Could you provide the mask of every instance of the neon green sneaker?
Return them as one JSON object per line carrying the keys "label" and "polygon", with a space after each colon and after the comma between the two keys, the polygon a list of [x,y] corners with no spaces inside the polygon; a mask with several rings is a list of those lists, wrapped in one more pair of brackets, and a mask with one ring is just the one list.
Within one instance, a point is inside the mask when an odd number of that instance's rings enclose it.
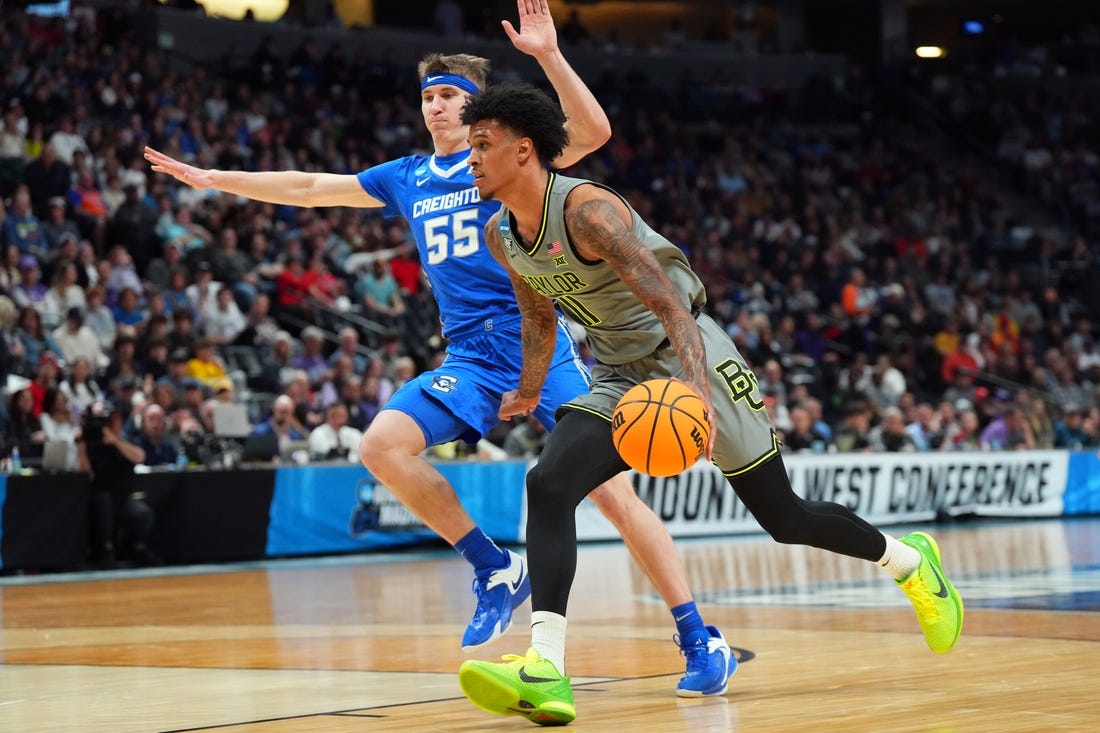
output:
{"label": "neon green sneaker", "polygon": [[897,582],[914,606],[928,646],[937,653],[945,653],[953,647],[960,634],[963,622],[964,608],[962,600],[955,588],[943,573],[939,548],[931,536],[921,531],[901,537],[899,541],[916,549],[922,556],[920,564],[908,577]]}
{"label": "neon green sneaker", "polygon": [[525,656],[504,655],[502,663],[469,660],[460,665],[459,681],[464,694],[477,706],[491,713],[503,715],[520,715],[539,725],[567,725],[576,717],[569,677],[560,675],[552,662],[541,658],[535,648],[529,648]]}

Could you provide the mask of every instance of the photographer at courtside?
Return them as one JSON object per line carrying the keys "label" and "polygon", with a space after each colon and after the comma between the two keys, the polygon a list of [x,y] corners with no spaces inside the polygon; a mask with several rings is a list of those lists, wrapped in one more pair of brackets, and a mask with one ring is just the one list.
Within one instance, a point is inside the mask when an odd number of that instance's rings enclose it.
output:
{"label": "photographer at courtside", "polygon": [[153,511],[140,495],[133,490],[134,466],[145,461],[145,450],[121,437],[123,416],[114,406],[104,402],[94,402],[85,410],[78,450],[80,468],[91,475],[91,531],[93,546],[93,560],[105,567],[114,566],[119,558],[142,564],[155,564],[159,561],[146,545],[154,520]]}

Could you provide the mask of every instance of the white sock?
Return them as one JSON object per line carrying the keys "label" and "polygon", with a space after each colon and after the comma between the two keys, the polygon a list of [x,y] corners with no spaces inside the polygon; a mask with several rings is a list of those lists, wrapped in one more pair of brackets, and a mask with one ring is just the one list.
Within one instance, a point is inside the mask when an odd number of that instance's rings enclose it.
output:
{"label": "white sock", "polygon": [[531,620],[532,645],[543,659],[547,659],[553,663],[559,674],[565,677],[565,646],[567,619],[563,616],[555,613],[544,611],[532,611]]}
{"label": "white sock", "polygon": [[884,555],[878,562],[897,582],[909,576],[919,566],[921,559],[920,553],[914,548],[884,533],[886,548]]}

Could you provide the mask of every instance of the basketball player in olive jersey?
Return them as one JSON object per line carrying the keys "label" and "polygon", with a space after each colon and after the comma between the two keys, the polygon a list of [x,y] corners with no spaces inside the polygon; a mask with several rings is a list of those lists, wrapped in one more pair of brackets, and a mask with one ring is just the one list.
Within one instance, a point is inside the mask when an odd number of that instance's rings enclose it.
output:
{"label": "basketball player in olive jersey", "polygon": [[[500,398],[519,378],[521,317],[509,278],[484,245],[483,229],[500,204],[481,200],[469,171],[467,129],[459,120],[462,104],[484,86],[489,61],[473,56],[431,54],[419,65],[423,117],[434,142],[434,155],[409,155],[352,175],[296,172],[201,171],[147,147],[145,156],[154,168],[196,188],[212,188],[259,200],[298,206],[384,207],[385,214],[405,216],[417,242],[420,258],[438,303],[448,347],[444,364],[413,379],[393,396],[366,431],[359,451],[366,468],[421,520],[454,546],[474,568],[477,607],[461,641],[467,650],[497,638],[510,625],[513,609],[528,598],[530,586],[523,558],[494,544],[462,507],[447,480],[420,455],[427,446],[463,438],[475,441],[497,423]],[[595,503],[619,531],[630,550],[669,606],[687,662],[687,672],[677,684],[677,694],[684,696],[721,695],[737,663],[719,633],[703,623],[672,540],[659,518],[637,497],[627,477],[619,475],[591,494]],[[554,162],[568,166],[604,143],[611,134],[605,113],[557,48],[555,28],[545,0],[518,0],[519,33],[506,21],[504,27],[515,47],[537,59],[567,110],[572,142]],[[589,390],[589,377],[566,327],[557,328],[555,356],[535,417],[552,429],[557,406]]]}
{"label": "basketball player in olive jersey", "polygon": [[944,577],[935,540],[921,532],[898,539],[885,535],[839,504],[804,500],[793,492],[756,379],[722,329],[699,309],[706,303],[704,289],[680,250],[648,226],[620,195],[596,183],[557,175],[546,167],[568,140],[561,109],[531,85],[509,83],[491,87],[467,103],[461,119],[470,126],[471,165],[481,198],[498,200],[504,205],[487,227],[486,241],[509,272],[523,316],[523,365],[517,389],[504,394],[500,417],[529,413],[539,405],[542,384],[553,357],[557,317],[552,301],[583,323],[595,359],[592,390],[559,408],[559,419],[535,467],[528,473],[528,555],[532,592],[532,648],[523,656],[509,655],[504,663],[466,661],[459,674],[464,693],[477,705],[496,714],[521,714],[540,724],[564,724],[576,717],[564,662],[565,612],[576,563],[575,507],[588,491],[626,468],[612,444],[611,419],[617,400],[632,386],[650,378],[678,378],[694,387],[704,402],[712,429],[706,455],[721,469],[741,501],[777,541],[814,546],[881,564],[911,598],[929,647],[938,652],[948,652],[960,633],[963,615],[962,599]]}

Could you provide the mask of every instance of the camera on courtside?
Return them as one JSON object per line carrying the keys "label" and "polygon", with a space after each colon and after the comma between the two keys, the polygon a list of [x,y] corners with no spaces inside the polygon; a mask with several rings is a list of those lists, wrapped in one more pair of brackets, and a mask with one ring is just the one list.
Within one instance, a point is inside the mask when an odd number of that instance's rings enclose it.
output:
{"label": "camera on courtside", "polygon": [[111,418],[115,412],[114,406],[107,402],[97,401],[88,405],[83,415],[81,424],[83,440],[87,443],[93,445],[101,444],[103,440],[103,430],[110,422]]}

